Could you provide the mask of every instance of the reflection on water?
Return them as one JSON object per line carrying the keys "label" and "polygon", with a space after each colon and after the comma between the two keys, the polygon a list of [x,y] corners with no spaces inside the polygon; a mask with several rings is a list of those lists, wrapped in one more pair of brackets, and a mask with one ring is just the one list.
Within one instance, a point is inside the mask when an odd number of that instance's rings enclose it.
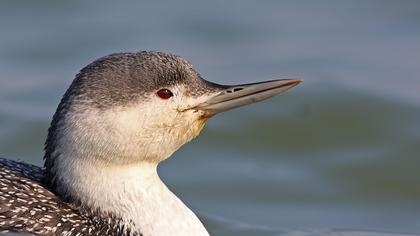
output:
{"label": "reflection on water", "polygon": [[277,98],[218,116],[211,120],[200,137],[180,150],[160,167],[160,173],[173,190],[202,217],[210,232],[216,235],[384,235],[400,235],[392,232],[420,233],[420,174],[418,170],[420,147],[420,70],[418,64],[420,60],[420,4],[416,1],[356,1],[346,2],[316,1],[286,1],[276,2],[226,1],[169,3],[128,3],[84,1],[54,2],[9,1],[0,3],[0,26],[2,33],[0,44],[0,156],[42,164],[42,148],[51,116],[61,96],[77,71],[93,59],[112,52],[148,49],[174,52],[188,58],[206,79],[221,83],[240,83],[280,77],[303,77],[304,83]]}

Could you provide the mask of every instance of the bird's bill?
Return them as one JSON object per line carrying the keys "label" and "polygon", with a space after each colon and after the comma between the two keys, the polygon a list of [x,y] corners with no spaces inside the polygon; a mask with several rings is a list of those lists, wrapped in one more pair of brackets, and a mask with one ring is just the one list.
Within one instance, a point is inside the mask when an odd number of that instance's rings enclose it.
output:
{"label": "bird's bill", "polygon": [[206,116],[212,116],[218,113],[249,104],[257,102],[264,100],[281,93],[293,87],[302,82],[302,80],[296,79],[283,79],[279,80],[276,80],[260,82],[256,83],[239,85],[229,86],[223,90],[219,93],[199,105],[194,109],[205,111]]}

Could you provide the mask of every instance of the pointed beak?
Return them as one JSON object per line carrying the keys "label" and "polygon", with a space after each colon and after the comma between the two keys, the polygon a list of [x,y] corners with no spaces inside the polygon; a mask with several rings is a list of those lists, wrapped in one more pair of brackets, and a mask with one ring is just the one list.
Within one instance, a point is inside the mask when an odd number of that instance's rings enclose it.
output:
{"label": "pointed beak", "polygon": [[298,79],[283,79],[281,80],[276,80],[260,82],[256,83],[239,85],[229,86],[224,86],[225,88],[219,93],[218,93],[196,107],[193,109],[205,111],[205,116],[210,117],[218,113],[249,104],[257,102],[264,100],[281,93],[293,87],[302,82],[302,80]]}

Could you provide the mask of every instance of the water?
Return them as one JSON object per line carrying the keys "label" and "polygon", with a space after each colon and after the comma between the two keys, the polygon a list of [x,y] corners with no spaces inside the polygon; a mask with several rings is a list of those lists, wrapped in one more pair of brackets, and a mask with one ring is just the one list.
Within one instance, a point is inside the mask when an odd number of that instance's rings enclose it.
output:
{"label": "water", "polygon": [[210,121],[201,136],[179,150],[172,158],[161,165],[159,171],[168,184],[202,219],[211,233],[219,235],[381,235],[420,234],[420,142],[420,5],[418,1],[207,1],[156,2],[74,1],[3,1],[0,6],[0,155],[41,165],[43,144],[51,117],[60,98],[78,70],[95,58],[114,52],[144,50],[169,51],[186,57],[206,79],[220,83],[240,83],[277,78],[298,77],[306,81],[292,90],[274,99],[220,115]]}

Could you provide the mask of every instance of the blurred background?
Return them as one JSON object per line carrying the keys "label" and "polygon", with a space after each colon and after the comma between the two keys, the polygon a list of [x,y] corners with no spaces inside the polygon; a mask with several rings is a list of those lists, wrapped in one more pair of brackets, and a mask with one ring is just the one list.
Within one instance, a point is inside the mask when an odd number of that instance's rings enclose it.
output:
{"label": "blurred background", "polygon": [[171,52],[182,56],[191,62],[204,78],[217,83],[231,84],[290,77],[305,79],[304,83],[273,99],[229,112],[213,118],[199,137],[179,150],[173,157],[160,166],[160,174],[174,192],[202,218],[209,231],[214,235],[323,235],[327,232],[356,232],[420,233],[420,1],[308,1],[98,1],[13,1],[0,2],[0,156],[42,165],[43,146],[50,120],[61,97],[78,71],[94,59],[114,52],[148,50]]}

